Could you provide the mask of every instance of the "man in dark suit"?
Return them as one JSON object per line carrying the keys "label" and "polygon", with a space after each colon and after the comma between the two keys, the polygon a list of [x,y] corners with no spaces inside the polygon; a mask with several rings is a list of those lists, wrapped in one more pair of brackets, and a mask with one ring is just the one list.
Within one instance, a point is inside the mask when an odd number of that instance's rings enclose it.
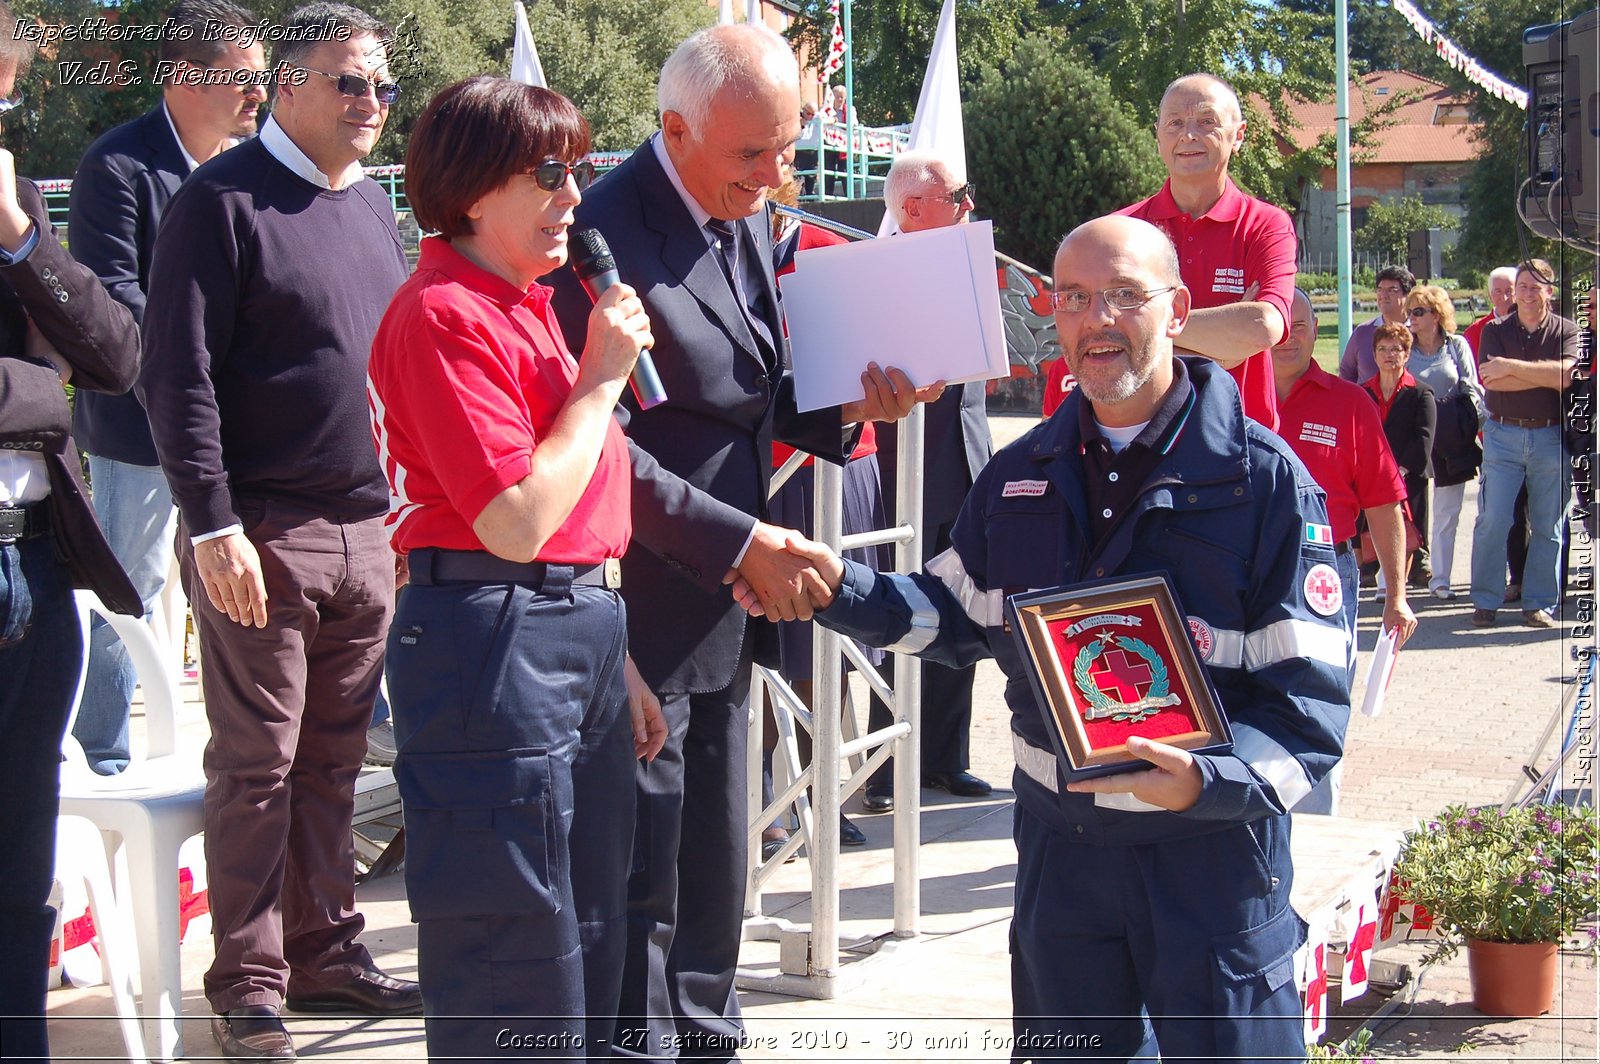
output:
{"label": "man in dark suit", "polygon": [[[49,949],[56,913],[48,906],[58,805],[60,750],[82,659],[83,645],[72,588],[93,588],[110,608],[136,615],[140,601],[97,527],[80,476],[63,384],[70,381],[80,398],[92,391],[124,392],[132,385],[138,370],[138,336],[131,314],[111,299],[90,271],[73,261],[61,245],[36,186],[16,176],[13,154],[0,148],[0,679],[0,803],[8,866],[0,885],[0,936],[6,958],[0,965],[0,1041],[8,1058],[49,1059],[44,1015]],[[21,104],[12,97],[18,73],[32,57],[32,44],[9,31],[0,35],[0,115]],[[5,0],[0,0],[0,27],[19,25]]]}
{"label": "man in dark suit", "polygon": [[[170,65],[161,103],[142,117],[112,128],[87,149],[74,178],[69,217],[71,251],[142,324],[156,234],[165,206],[190,170],[256,132],[257,110],[267,96],[259,74],[266,68],[262,44],[217,40],[216,26],[240,28],[256,25],[256,15],[225,0],[183,0],[168,14],[159,58]],[[173,560],[175,510],[156,456],[147,414],[135,395],[83,394],[74,405],[74,435],[89,457],[93,505],[112,548],[133,581],[148,617],[162,591]],[[74,733],[94,769],[108,775],[125,769],[129,755],[129,706],[136,680],[126,653],[109,626],[97,621],[91,633],[88,670]]]}
{"label": "man in dark suit", "polygon": [[[924,491],[921,562],[925,564],[951,547],[951,531],[973,482],[994,452],[985,407],[986,387],[982,381],[952,386],[925,411],[923,449]],[[969,772],[969,732],[976,665],[955,669],[927,660],[921,661],[921,778],[924,786],[937,787],[960,797],[982,797],[992,793],[990,784]],[[914,233],[968,222],[974,206],[973,188],[952,161],[930,151],[914,151],[897,157],[885,181],[885,201],[901,232]],[[886,508],[897,510],[898,429],[892,427],[879,434],[879,460]],[[868,782],[862,805],[870,812],[892,811],[892,759]],[[874,694],[871,701],[870,728],[875,731],[892,723],[888,707]],[[892,684],[893,658],[879,668]]]}
{"label": "man in dark suit", "polygon": [[[636,868],[630,887],[628,951],[615,1051],[622,1056],[731,1058],[743,1030],[732,980],[740,941],[746,866],[745,706],[752,660],[777,665],[776,627],[747,621],[723,585],[739,575],[755,586],[769,618],[810,617],[801,571],[783,548],[788,532],[765,522],[773,436],[839,463],[849,453],[858,420],[902,417],[919,396],[899,371],[864,373],[865,401],[801,415],[796,412],[773,278],[766,193],[784,183],[799,131],[798,68],[786,41],[764,26],[741,24],[705,29],[682,44],[662,69],[659,92],[662,129],[587,194],[576,218],[606,236],[623,279],[641,293],[655,338],[654,359],[669,400],[644,412],[627,396],[622,412],[634,461],[633,546],[622,562],[631,654],[663,705],[671,736],[659,757],[640,768]],[[585,335],[590,303],[569,273],[553,275],[563,332],[574,347]]]}

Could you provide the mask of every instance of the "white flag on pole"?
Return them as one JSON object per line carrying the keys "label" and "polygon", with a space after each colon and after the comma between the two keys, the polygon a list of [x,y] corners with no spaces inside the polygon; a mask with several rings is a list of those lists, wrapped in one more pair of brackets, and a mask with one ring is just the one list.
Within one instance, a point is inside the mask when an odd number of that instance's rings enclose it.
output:
{"label": "white flag on pole", "polygon": [[[907,150],[931,150],[938,153],[963,176],[966,172],[964,133],[959,88],[955,18],[955,0],[944,0],[932,51],[914,115]],[[886,236],[897,232],[897,225],[887,210],[877,235]]]}
{"label": "white flag on pole", "polygon": [[762,5],[761,0],[747,0],[746,11],[746,21],[753,24],[760,24],[764,22],[762,11]]}
{"label": "white flag on pole", "polygon": [[730,24],[734,23],[732,0],[719,0],[718,13],[718,24]]}
{"label": "white flag on pole", "polygon": [[541,87],[548,87],[530,29],[526,10],[521,0],[514,0],[514,19],[515,23],[514,46],[510,74],[511,79],[526,84]]}

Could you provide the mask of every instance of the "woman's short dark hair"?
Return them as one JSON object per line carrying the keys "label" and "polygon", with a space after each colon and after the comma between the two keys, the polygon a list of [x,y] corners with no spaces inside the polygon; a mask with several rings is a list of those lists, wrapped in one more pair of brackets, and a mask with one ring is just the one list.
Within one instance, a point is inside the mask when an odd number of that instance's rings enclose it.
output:
{"label": "woman's short dark hair", "polygon": [[448,86],[431,100],[413,127],[407,152],[405,177],[406,195],[420,228],[452,238],[474,232],[467,211],[482,197],[507,183],[512,177],[553,159],[572,163],[588,152],[592,142],[589,124],[569,99],[553,91],[495,76],[477,76]]}
{"label": "woman's short dark hair", "polygon": [[1399,343],[1408,351],[1413,347],[1413,336],[1407,325],[1384,322],[1375,329],[1373,342],[1375,350],[1378,343],[1387,340]]}

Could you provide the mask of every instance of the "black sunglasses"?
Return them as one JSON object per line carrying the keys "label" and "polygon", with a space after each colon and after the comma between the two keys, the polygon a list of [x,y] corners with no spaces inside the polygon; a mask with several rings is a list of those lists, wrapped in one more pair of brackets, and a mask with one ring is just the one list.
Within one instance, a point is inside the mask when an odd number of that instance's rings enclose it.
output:
{"label": "black sunglasses", "polygon": [[586,159],[570,165],[559,160],[547,160],[527,173],[534,178],[539,188],[548,192],[554,192],[561,188],[570,174],[580,192],[588,188],[595,176],[595,166]]}
{"label": "black sunglasses", "polygon": [[397,100],[401,90],[399,84],[392,82],[375,82],[363,76],[348,74],[335,75],[304,66],[297,68],[335,81],[337,90],[342,95],[353,97],[364,97],[371,91],[380,104],[393,104]]}

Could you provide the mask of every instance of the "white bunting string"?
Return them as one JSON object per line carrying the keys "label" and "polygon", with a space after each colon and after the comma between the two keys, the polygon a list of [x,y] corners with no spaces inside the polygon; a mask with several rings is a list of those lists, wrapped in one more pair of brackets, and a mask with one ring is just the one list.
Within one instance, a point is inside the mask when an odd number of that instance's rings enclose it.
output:
{"label": "white bunting string", "polygon": [[1408,0],[1391,0],[1391,7],[1406,20],[1424,42],[1431,44],[1439,57],[1464,75],[1469,80],[1495,97],[1515,104],[1519,109],[1527,110],[1528,94],[1524,89],[1506,82],[1464,51],[1444,34]]}

